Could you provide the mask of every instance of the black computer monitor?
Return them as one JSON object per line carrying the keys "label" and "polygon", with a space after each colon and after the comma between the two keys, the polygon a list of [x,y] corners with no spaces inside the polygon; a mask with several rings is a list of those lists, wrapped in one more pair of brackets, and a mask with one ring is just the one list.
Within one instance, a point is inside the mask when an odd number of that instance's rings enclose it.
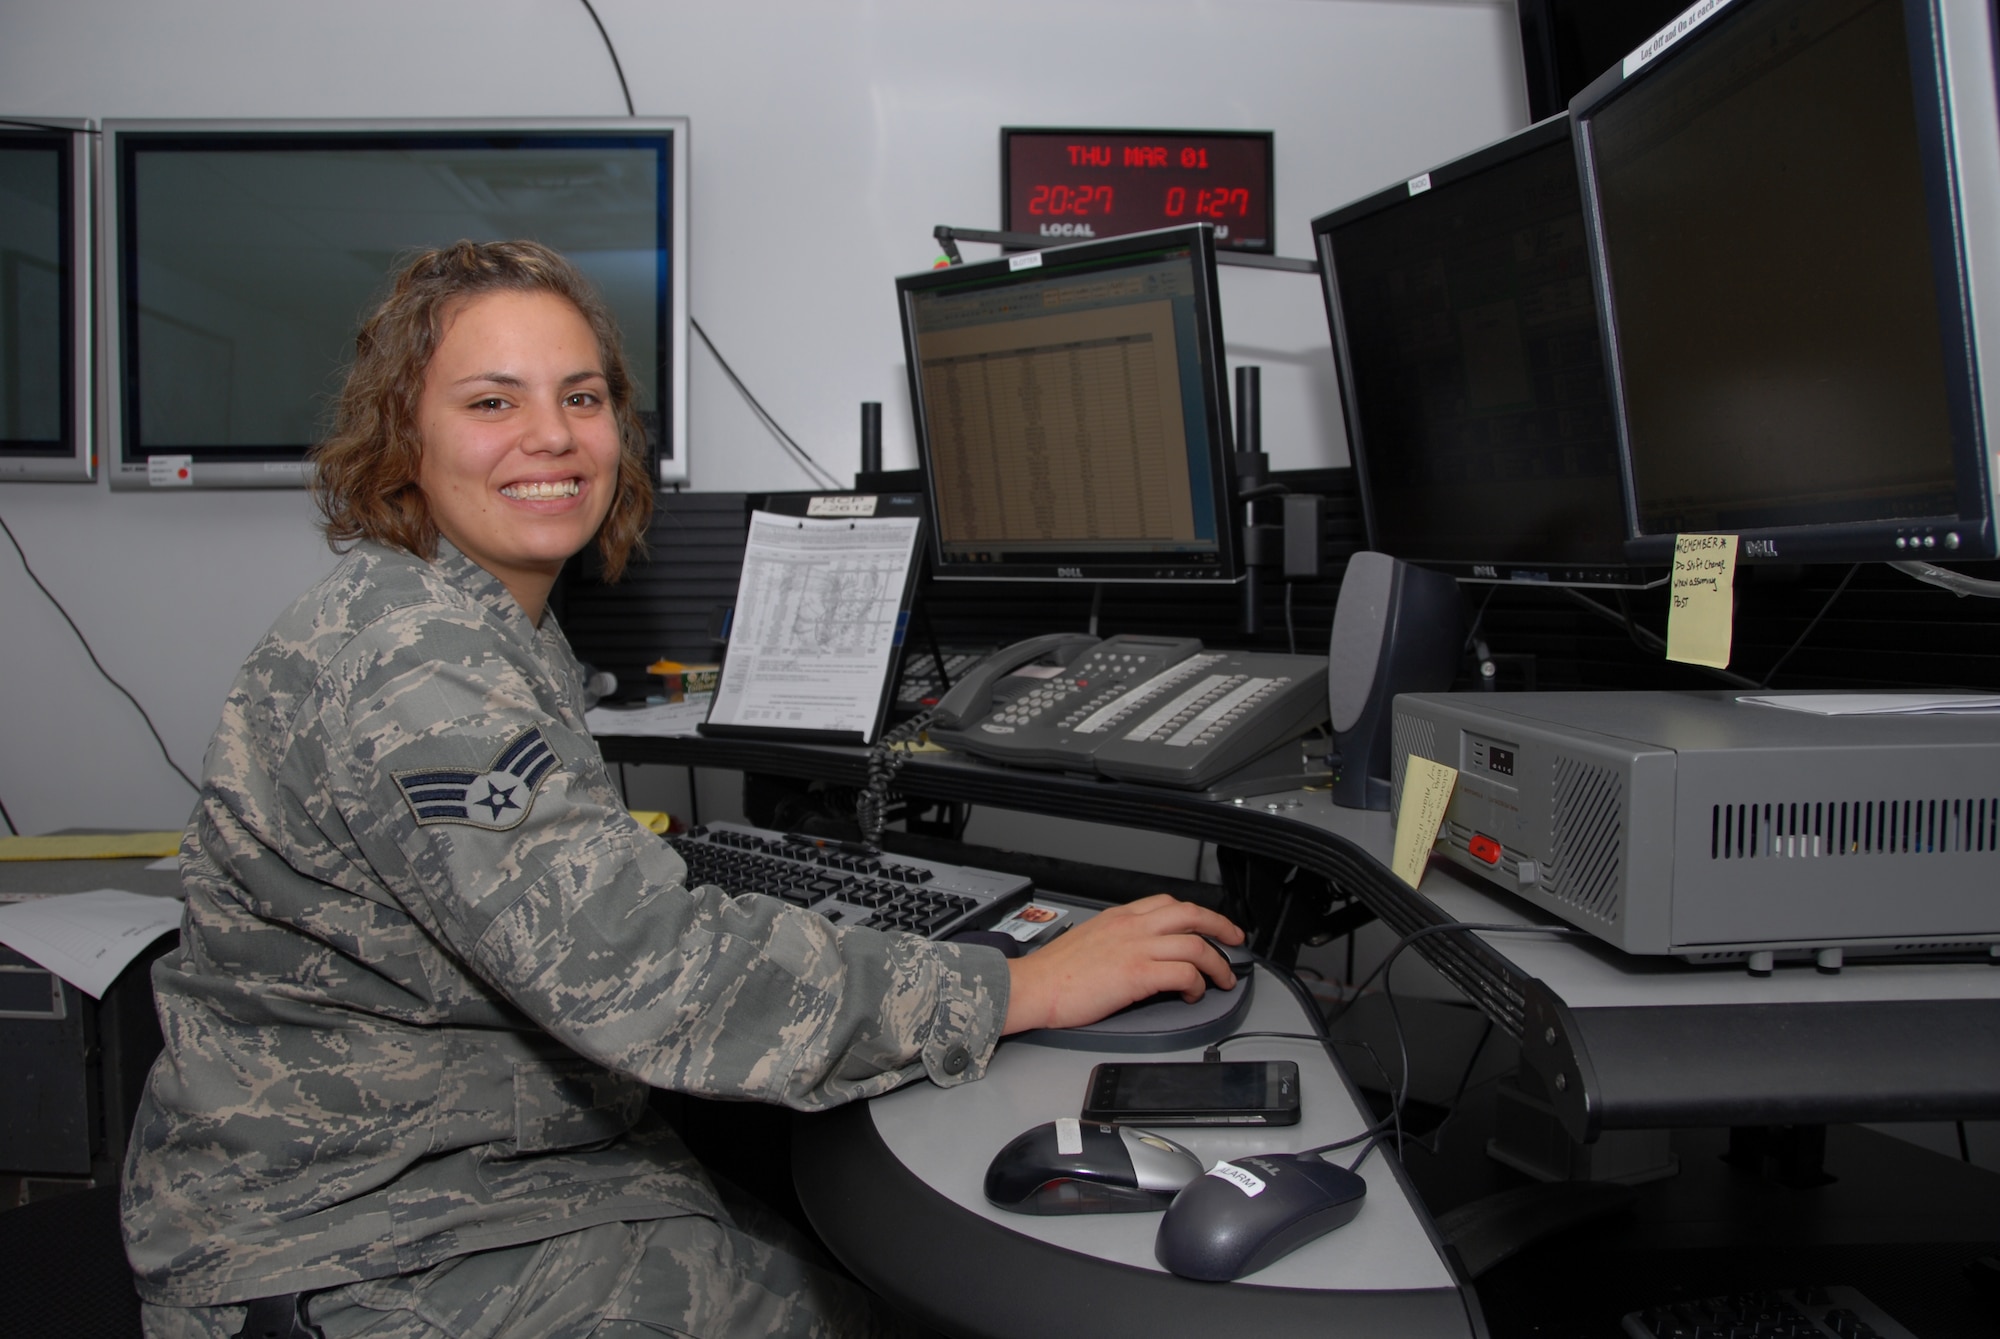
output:
{"label": "black computer monitor", "polygon": [[934,575],[940,578],[1215,583],[1238,579],[1229,490],[1231,452],[1212,228],[1196,224],[904,276],[897,280],[919,452],[932,504]]}
{"label": "black computer monitor", "polygon": [[113,488],[298,486],[306,480],[305,453],[322,434],[360,322],[400,260],[422,248],[467,240],[533,239],[566,254],[598,286],[620,327],[661,481],[686,479],[686,339],[687,122],[678,118],[335,122],[109,121],[105,124],[101,315],[106,449]]}
{"label": "black computer monitor", "polygon": [[1569,122],[1563,115],[1322,216],[1313,222],[1349,445],[1372,549],[1476,581],[1532,581],[1579,585],[1643,585],[1661,575],[1627,565],[1618,461]]}
{"label": "black computer monitor", "polygon": [[1627,521],[1634,556],[1664,560],[1678,533],[1736,533],[1740,557],[1754,563],[1994,556],[1996,396],[2000,389],[2000,114],[1995,96],[1993,11],[1983,0],[1733,0],[1694,7],[1572,102],[1629,490]]}
{"label": "black computer monitor", "polygon": [[90,417],[89,332],[91,179],[88,129],[83,122],[50,121],[31,125],[0,121],[0,480],[90,480],[94,472]]}

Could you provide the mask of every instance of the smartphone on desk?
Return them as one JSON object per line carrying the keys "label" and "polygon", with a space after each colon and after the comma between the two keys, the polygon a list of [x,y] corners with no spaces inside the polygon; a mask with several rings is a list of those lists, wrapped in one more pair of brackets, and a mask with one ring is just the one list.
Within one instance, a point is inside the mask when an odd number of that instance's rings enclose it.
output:
{"label": "smartphone on desk", "polygon": [[1293,1061],[1125,1062],[1099,1064],[1092,1070],[1080,1118],[1088,1122],[1145,1125],[1249,1125],[1276,1126],[1297,1124],[1300,1118],[1299,1070]]}

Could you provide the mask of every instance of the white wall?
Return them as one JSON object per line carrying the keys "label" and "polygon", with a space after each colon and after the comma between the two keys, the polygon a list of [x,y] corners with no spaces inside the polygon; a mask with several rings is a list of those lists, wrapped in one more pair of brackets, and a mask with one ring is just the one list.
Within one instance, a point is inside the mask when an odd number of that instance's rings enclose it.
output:
{"label": "white wall", "polygon": [[[904,0],[815,5],[800,0],[597,0],[641,113],[692,117],[691,310],[780,422],[837,476],[856,468],[859,401],[884,403],[886,463],[914,464],[891,276],[930,265],[933,224],[997,225],[997,128],[1003,124],[1264,128],[1276,131],[1280,253],[1307,256],[1311,216],[1519,127],[1527,117],[1510,0],[1030,0],[983,8]],[[0,0],[0,115],[94,117],[619,114],[624,108],[610,61],[585,9],[573,0],[59,0]],[[0,513],[110,670],[148,707],[178,765],[193,774],[236,666],[275,613],[330,565],[301,493],[112,494],[102,485],[0,484]],[[90,823],[179,827],[193,797],[162,761],[136,714],[93,671],[67,628],[0,545],[0,799],[26,833]],[[1265,445],[1280,468],[1345,462],[1321,300],[1309,277],[1228,269],[1222,285],[1231,359],[1264,365]],[[697,341],[691,355],[691,469],[695,488],[738,491],[808,482],[746,408]]]}

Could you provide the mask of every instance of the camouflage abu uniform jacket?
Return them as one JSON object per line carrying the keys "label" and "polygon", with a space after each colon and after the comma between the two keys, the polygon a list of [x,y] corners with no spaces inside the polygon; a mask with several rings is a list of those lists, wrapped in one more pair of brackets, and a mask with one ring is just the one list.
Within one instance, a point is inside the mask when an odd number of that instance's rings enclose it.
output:
{"label": "camouflage abu uniform jacket", "polygon": [[1006,960],[990,949],[935,945],[913,936],[841,929],[772,899],[684,888],[681,859],[626,815],[583,721],[579,669],[552,617],[538,631],[497,579],[443,542],[435,564],[365,543],[276,623],[237,678],[207,757],[204,790],[183,844],[184,942],[153,973],[166,1042],[137,1119],[124,1173],[124,1229],[141,1296],[157,1304],[210,1305],[419,1270],[465,1252],[532,1241],[598,1224],[715,1210],[679,1143],[647,1117],[643,1085],[817,1107],[885,1091],[921,1073],[948,1085],[982,1074],[1007,1008]]}

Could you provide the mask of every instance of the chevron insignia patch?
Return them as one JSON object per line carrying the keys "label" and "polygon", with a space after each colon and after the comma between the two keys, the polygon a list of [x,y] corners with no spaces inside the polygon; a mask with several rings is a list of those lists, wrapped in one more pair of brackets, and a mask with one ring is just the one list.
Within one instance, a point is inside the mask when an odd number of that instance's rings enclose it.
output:
{"label": "chevron insignia patch", "polygon": [[558,759],[537,727],[530,727],[508,743],[484,772],[436,768],[394,772],[393,777],[420,824],[459,823],[494,831],[506,831],[520,824],[526,817],[543,780],[555,766]]}

